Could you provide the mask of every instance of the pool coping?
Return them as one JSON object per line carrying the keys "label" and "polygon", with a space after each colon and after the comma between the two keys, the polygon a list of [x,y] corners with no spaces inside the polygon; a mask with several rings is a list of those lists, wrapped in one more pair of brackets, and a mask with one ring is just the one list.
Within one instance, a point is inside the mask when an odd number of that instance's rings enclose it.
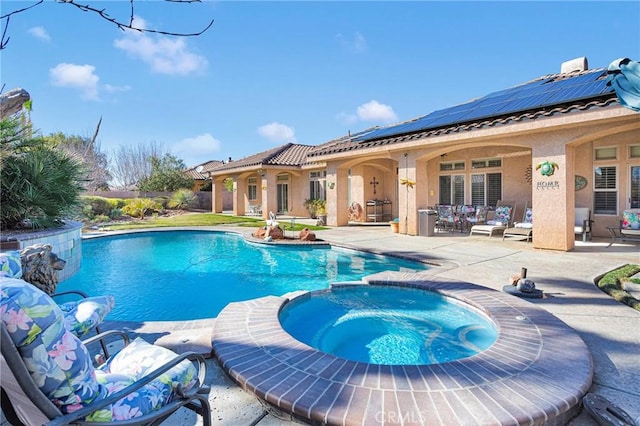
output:
{"label": "pool coping", "polygon": [[369,284],[409,286],[434,291],[470,304],[484,312],[495,322],[500,334],[492,347],[475,356],[438,365],[408,366],[387,366],[351,361],[323,353],[296,340],[283,330],[277,315],[289,298],[272,296],[228,304],[217,317],[213,332],[213,352],[225,372],[240,386],[270,404],[306,422],[335,425],[368,424],[435,424],[458,425],[481,424],[531,424],[562,425],[579,413],[581,400],[591,386],[593,375],[593,362],[585,343],[576,332],[550,313],[532,304],[501,292],[469,283],[418,273],[383,272],[366,278]]}

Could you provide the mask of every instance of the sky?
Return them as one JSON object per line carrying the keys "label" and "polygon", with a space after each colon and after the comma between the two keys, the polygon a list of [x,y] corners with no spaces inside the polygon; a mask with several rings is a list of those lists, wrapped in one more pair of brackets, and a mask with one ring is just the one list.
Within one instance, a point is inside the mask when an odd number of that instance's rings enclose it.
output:
{"label": "sky", "polygon": [[[7,47],[0,52],[0,80],[4,92],[19,87],[27,90],[33,99],[32,123],[43,135],[60,132],[70,135],[91,136],[100,117],[99,149],[110,156],[119,148],[154,142],[192,167],[211,160],[235,160],[288,143],[315,145],[374,126],[383,126],[407,120],[560,71],[562,62],[586,56],[590,68],[604,68],[620,56],[640,61],[640,1],[538,1],[534,2],[382,1],[209,1],[182,4],[162,1],[134,0],[134,24],[160,31],[194,33],[204,28],[213,20],[211,28],[198,37],[178,37],[122,30],[91,12],[83,12],[71,5],[47,1],[9,18]],[[130,1],[106,1],[78,0],[127,23],[131,16]],[[1,1],[0,16],[33,5],[35,1]]]}

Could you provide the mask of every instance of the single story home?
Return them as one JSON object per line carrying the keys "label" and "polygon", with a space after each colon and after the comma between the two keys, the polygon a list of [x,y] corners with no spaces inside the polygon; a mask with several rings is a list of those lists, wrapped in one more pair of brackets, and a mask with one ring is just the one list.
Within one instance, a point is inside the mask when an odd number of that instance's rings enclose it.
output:
{"label": "single story home", "polygon": [[607,68],[589,69],[585,57],[562,63],[560,73],[548,75],[398,124],[368,129],[316,146],[289,144],[214,168],[209,173],[213,181],[213,212],[222,212],[220,193],[226,180],[231,179],[234,193],[233,213],[242,216],[250,207],[264,217],[271,211],[281,214],[305,216],[304,203],[306,199],[321,198],[327,201],[327,225],[342,226],[354,221],[386,221],[399,218],[399,232],[418,236],[419,211],[441,204],[496,205],[499,200],[516,201],[515,220],[523,216],[525,205],[534,209],[533,245],[537,248],[567,251],[575,248],[574,213],[576,207],[589,207],[593,221],[592,231],[594,236],[608,236],[607,227],[618,225],[623,209],[640,208],[640,114],[621,105],[615,91],[607,82]]}

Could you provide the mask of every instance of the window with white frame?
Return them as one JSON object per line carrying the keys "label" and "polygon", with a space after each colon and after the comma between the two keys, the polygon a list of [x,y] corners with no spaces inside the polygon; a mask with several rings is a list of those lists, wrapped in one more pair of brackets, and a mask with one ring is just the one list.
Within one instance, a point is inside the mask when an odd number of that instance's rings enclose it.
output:
{"label": "window with white frame", "polygon": [[496,206],[498,201],[502,198],[502,173],[498,172],[499,173],[473,174],[471,176],[471,204],[476,205]]}
{"label": "window with white frame", "polygon": [[249,178],[248,181],[247,192],[248,200],[253,201],[257,200],[257,178]]}
{"label": "window with white frame", "polygon": [[317,171],[315,172],[310,172],[309,177],[309,199],[319,199],[326,200],[326,171]]}
{"label": "window with white frame", "polygon": [[502,166],[502,162],[501,158],[490,158],[486,159],[475,159],[471,161],[471,168],[473,169],[488,168],[500,167]]}
{"label": "window with white frame", "polygon": [[618,198],[617,177],[617,166],[597,166],[594,170],[594,209],[593,207],[594,214],[613,215],[617,215],[617,202]]}
{"label": "window with white frame", "polygon": [[632,159],[636,158],[640,158],[640,145],[631,145],[633,146],[629,146],[629,158]]}
{"label": "window with white frame", "polygon": [[440,171],[445,171],[464,170],[465,168],[465,162],[463,161],[454,161],[452,162],[444,162],[440,163]]}
{"label": "window with white frame", "polygon": [[464,204],[464,175],[440,175],[439,204],[450,205]]}
{"label": "window with white frame", "polygon": [[606,147],[604,148],[597,148],[596,147],[594,156],[595,160],[613,160],[617,159],[617,148],[615,147]]}

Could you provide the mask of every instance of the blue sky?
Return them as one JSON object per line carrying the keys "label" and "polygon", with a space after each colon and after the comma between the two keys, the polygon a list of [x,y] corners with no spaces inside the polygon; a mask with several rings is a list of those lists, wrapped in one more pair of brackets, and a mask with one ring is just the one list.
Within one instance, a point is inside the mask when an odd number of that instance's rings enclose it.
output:
{"label": "blue sky", "polygon": [[[9,46],[1,52],[0,77],[5,91],[20,86],[33,96],[33,124],[44,134],[56,132],[89,136],[101,116],[103,120],[99,139],[102,151],[110,155],[117,147],[157,142],[191,166],[210,160],[237,159],[290,142],[317,145],[351,132],[410,119],[557,71],[564,61],[586,55],[590,68],[604,67],[620,56],[640,61],[640,1],[615,2],[544,2],[369,2],[207,1],[201,4],[175,4],[158,1],[135,1],[136,20],[151,28],[177,32],[195,32],[214,18],[213,27],[199,37],[179,38],[122,31],[96,16],[70,6],[46,0],[44,4],[12,17],[8,28]],[[128,20],[129,1],[85,2],[106,10],[111,16]],[[2,0],[1,15],[34,3]]]}

